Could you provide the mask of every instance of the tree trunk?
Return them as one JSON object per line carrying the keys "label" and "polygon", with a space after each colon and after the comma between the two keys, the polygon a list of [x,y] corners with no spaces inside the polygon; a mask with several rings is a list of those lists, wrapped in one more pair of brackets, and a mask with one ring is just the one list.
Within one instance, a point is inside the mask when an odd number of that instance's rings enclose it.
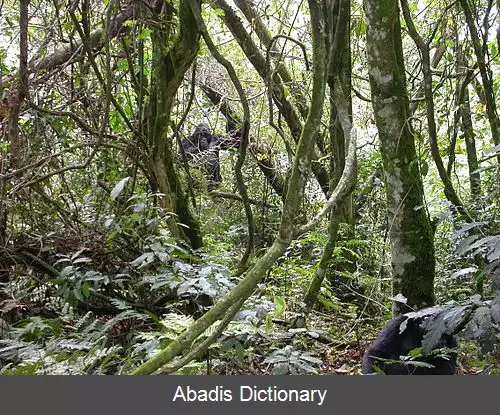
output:
{"label": "tree trunk", "polygon": [[399,9],[397,0],[363,0],[368,25],[367,32],[367,50],[373,109],[378,130],[385,175],[390,239],[392,256],[391,261],[393,276],[393,294],[402,294],[407,300],[407,304],[395,303],[394,308],[396,314],[411,308],[422,308],[434,304],[434,283],[435,263],[432,227],[426,212],[423,200],[423,188],[413,136],[408,118],[409,109],[402,48]]}
{"label": "tree trunk", "polygon": [[[192,211],[185,191],[175,168],[173,147],[167,135],[170,122],[170,117],[174,98],[186,72],[194,61],[198,52],[200,36],[196,21],[190,8],[188,0],[181,0],[179,7],[179,34],[172,47],[168,49],[171,40],[166,27],[169,23],[164,19],[152,35],[153,50],[151,87],[152,91],[149,103],[146,132],[149,140],[152,168],[158,190],[164,194],[161,200],[162,206],[166,212],[174,213],[176,217],[169,218],[167,223],[174,237],[188,241],[192,248],[196,249],[202,246],[202,240],[199,222]],[[185,225],[181,227],[179,223]]]}
{"label": "tree trunk", "polygon": [[469,176],[471,195],[476,197],[481,195],[481,178],[479,170],[478,172],[479,166],[476,148],[476,143],[472,120],[468,87],[465,87],[462,101],[460,104],[461,126],[466,146],[467,157]]}
{"label": "tree trunk", "polygon": [[[29,12],[28,14],[30,0],[20,0],[19,6],[19,80],[17,85],[11,85],[11,94],[10,99],[6,100],[8,109],[7,132],[10,144],[9,166],[0,159],[0,174],[7,170],[7,167],[14,169],[20,169],[24,164],[27,156],[28,148],[28,143],[20,133],[19,122],[19,118],[21,106],[28,95],[28,32]],[[0,248],[3,248],[7,242],[7,229],[8,207],[6,201],[10,183],[2,177],[0,179]],[[9,278],[8,271],[0,270],[0,282],[7,282]],[[3,268],[2,262],[0,259],[0,268]]]}

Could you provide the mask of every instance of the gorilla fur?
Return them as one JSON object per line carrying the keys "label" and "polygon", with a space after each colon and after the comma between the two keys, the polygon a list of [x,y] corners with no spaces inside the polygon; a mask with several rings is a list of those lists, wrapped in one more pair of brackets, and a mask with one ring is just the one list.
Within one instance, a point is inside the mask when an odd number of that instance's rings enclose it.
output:
{"label": "gorilla fur", "polygon": [[[416,358],[417,362],[424,362],[435,367],[422,367],[410,364],[411,360],[398,362],[388,362],[384,360],[399,361],[401,356],[407,356],[411,350],[422,347],[422,341],[426,332],[422,327],[423,318],[414,318],[403,315],[391,320],[381,332],[376,339],[365,352],[362,367],[362,374],[373,374],[377,373],[375,366],[388,375],[452,375],[456,372],[457,356],[455,351],[451,352],[448,358],[431,354]],[[455,349],[457,345],[456,339],[450,334],[443,334],[435,349],[445,348]]]}
{"label": "gorilla fur", "polygon": [[203,167],[207,174],[207,177],[212,185],[217,185],[223,180],[220,172],[220,163],[219,158],[220,144],[219,146],[220,137],[212,135],[209,127],[205,124],[200,124],[190,136],[181,142],[182,147],[189,161],[194,163]]}

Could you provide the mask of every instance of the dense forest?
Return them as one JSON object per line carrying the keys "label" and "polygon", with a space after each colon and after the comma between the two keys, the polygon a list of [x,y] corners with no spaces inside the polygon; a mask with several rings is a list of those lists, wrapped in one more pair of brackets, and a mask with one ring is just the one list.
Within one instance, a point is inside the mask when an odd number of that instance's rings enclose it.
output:
{"label": "dense forest", "polygon": [[0,374],[305,374],[416,373],[500,374],[500,120],[497,107],[500,90],[500,2],[496,0],[285,0],[282,4],[267,0],[0,0]]}

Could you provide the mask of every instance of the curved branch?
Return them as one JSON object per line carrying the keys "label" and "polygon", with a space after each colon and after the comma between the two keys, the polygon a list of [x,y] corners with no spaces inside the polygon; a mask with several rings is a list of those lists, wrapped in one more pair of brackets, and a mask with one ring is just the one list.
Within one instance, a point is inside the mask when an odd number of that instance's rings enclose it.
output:
{"label": "curved branch", "polygon": [[357,134],[356,129],[353,129],[346,134],[344,129],[345,138],[349,141],[349,147],[344,169],[338,184],[328,200],[314,218],[312,219],[306,224],[297,229],[294,236],[297,237],[304,233],[311,231],[321,222],[331,210],[331,214],[336,213],[343,201],[352,191],[355,185],[357,166],[356,150]]}
{"label": "curved branch", "polygon": [[308,70],[310,70],[310,65],[308,60],[307,55],[305,44],[301,42],[290,36],[282,34],[279,34],[272,37],[267,47],[267,51],[266,53],[267,57],[266,60],[269,61],[271,52],[275,43],[279,38],[283,38],[291,41],[297,44],[302,50],[307,71]]}

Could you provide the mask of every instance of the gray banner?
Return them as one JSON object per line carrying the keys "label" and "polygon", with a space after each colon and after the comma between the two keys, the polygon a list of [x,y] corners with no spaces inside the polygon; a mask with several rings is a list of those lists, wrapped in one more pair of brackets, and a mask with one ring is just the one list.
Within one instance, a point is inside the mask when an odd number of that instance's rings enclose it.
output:
{"label": "gray banner", "polygon": [[118,377],[93,376],[71,377],[44,376],[34,377],[16,377],[2,376],[0,380],[0,414],[12,414],[91,415],[95,414],[146,415],[197,413],[235,414],[254,414],[259,411],[258,415],[269,414],[277,415],[277,411],[285,411],[289,414],[309,415],[313,413],[364,414],[379,413],[405,415],[415,414],[424,415],[435,413],[469,414],[486,412],[495,413],[497,408],[498,379],[494,376],[437,376],[433,377],[415,376],[285,376],[192,376]]}

